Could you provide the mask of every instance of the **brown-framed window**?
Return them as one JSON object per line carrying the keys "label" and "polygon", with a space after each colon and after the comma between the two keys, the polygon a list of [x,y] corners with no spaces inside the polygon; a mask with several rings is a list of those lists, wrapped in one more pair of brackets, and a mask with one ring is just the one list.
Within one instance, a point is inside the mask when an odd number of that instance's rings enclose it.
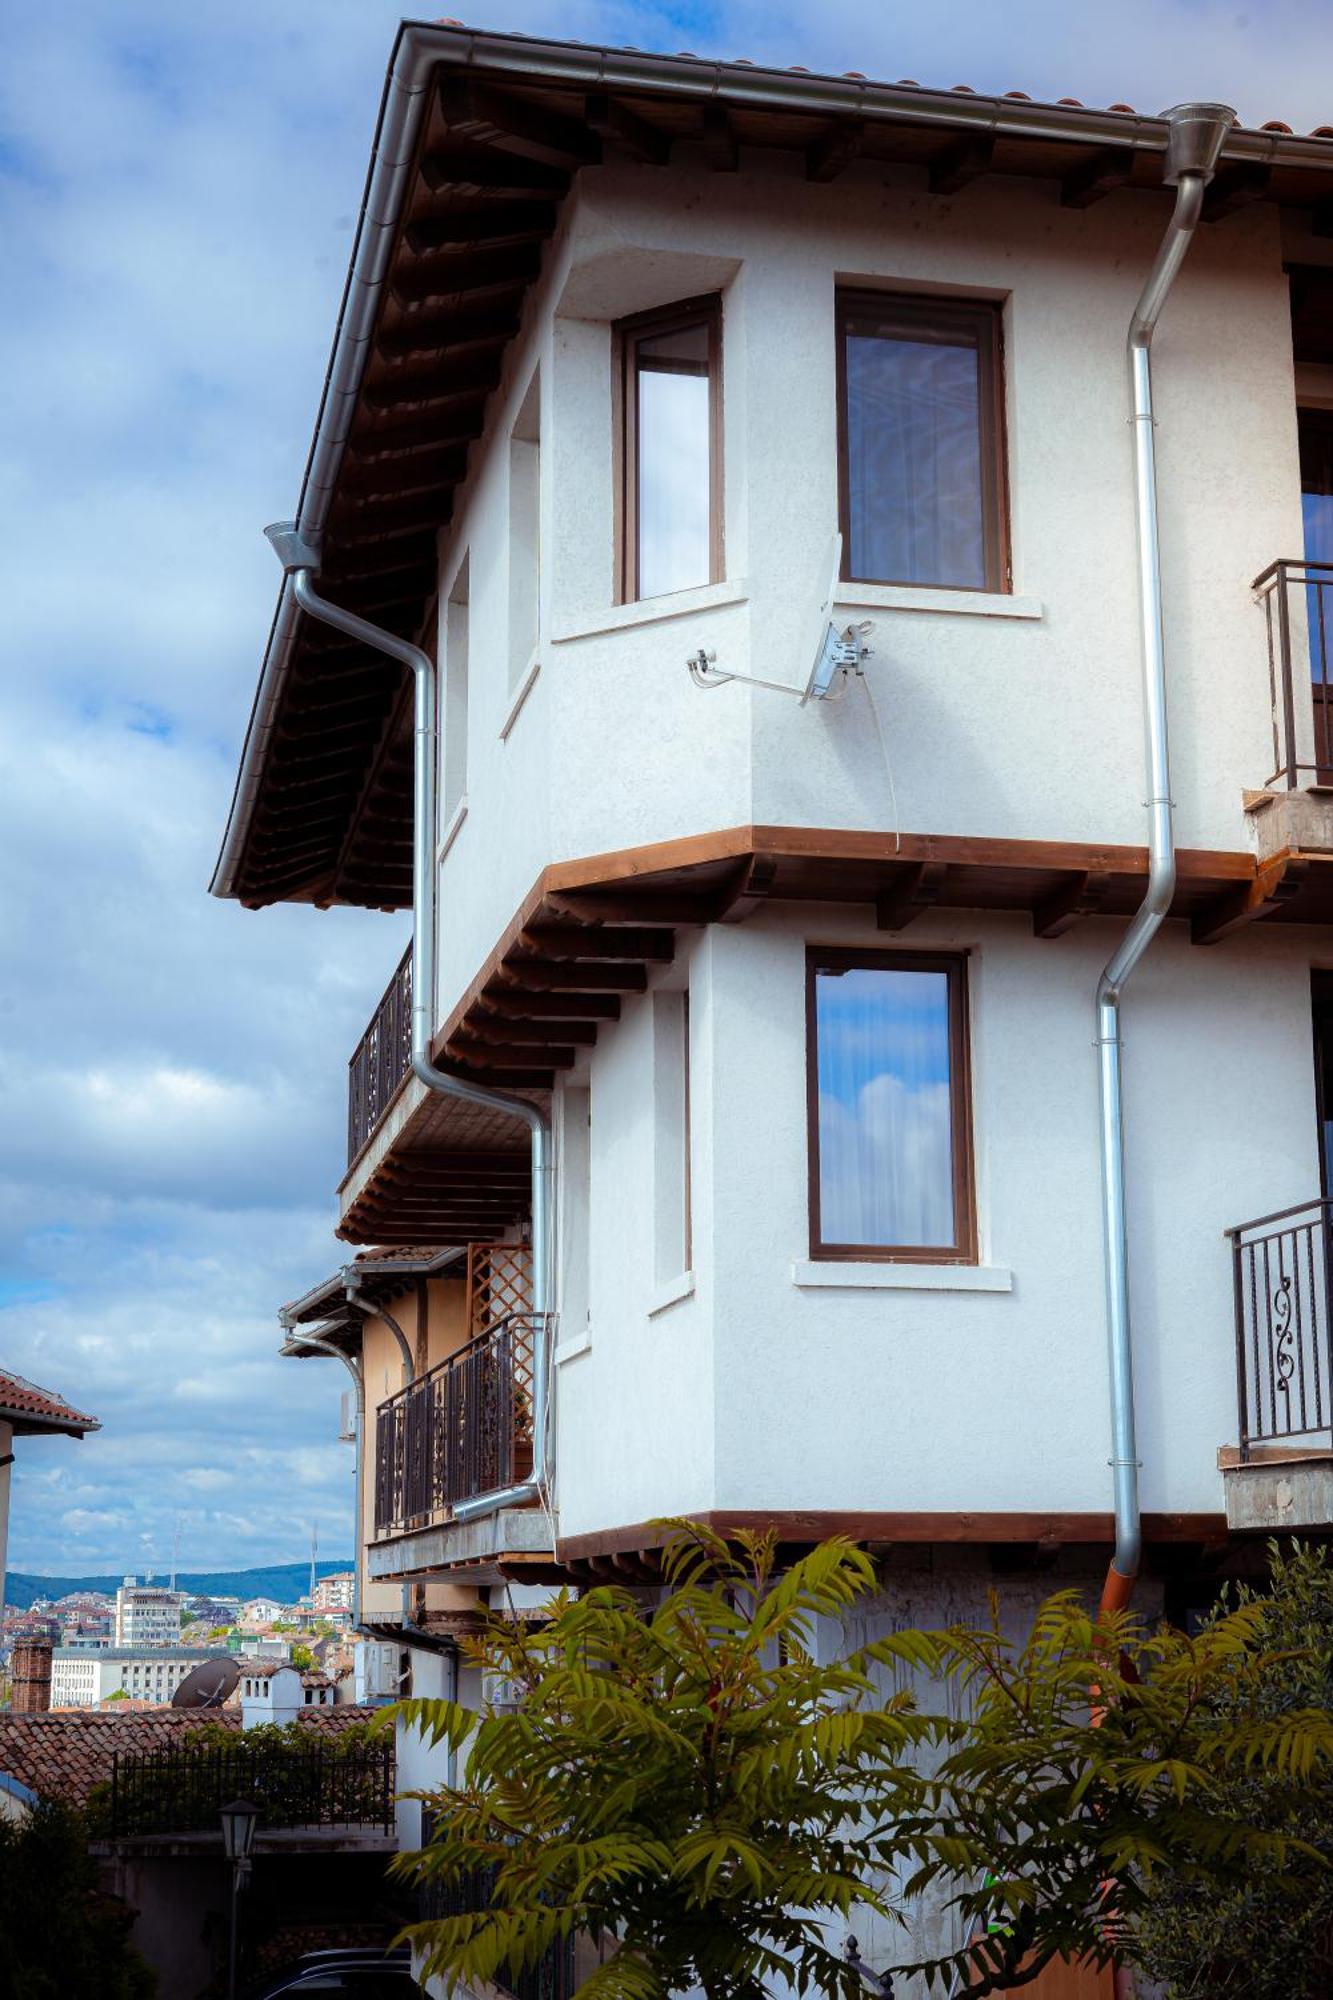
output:
{"label": "brown-framed window", "polygon": [[620,597],[627,602],[708,584],[722,579],[721,300],[710,296],[622,321],[617,328],[619,429]]}
{"label": "brown-framed window", "polygon": [[1005,592],[1010,586],[1005,457],[1001,306],[995,303],[848,291],[839,293],[836,303],[840,521],[843,538],[843,578],[848,580]]}
{"label": "brown-framed window", "polygon": [[807,955],[808,1082],[811,1254],[813,1258],[970,1263],[977,1257],[971,1134],[966,958],[961,955],[811,948]]}

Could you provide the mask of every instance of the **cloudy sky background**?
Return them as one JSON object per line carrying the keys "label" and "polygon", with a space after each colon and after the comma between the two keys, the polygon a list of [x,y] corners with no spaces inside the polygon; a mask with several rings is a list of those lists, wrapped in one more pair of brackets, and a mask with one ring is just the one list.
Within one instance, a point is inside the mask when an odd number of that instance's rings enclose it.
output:
{"label": "cloudy sky background", "polygon": [[[342,1370],[277,1360],[274,1309],[341,1261],[331,1235],[342,1144],[344,1063],[404,941],[402,920],[301,908],[250,914],[206,896],[278,577],[259,529],[292,509],[310,434],[398,6],[387,0],[65,1],[53,8],[9,7],[0,22],[0,676],[0,1360],[99,1414],[105,1429],[85,1443],[34,1439],[18,1452],[9,1564],[52,1573],[165,1566],[179,1515],[183,1567],[299,1558],[315,1520],[326,1555],[350,1548],[350,1453],[335,1442]],[[937,0],[928,10],[861,0],[734,0],[715,6],[477,0],[476,24],[821,68],[1156,109],[1187,95],[1229,99],[1252,124],[1280,116],[1301,131],[1333,120],[1333,21],[1326,4],[1140,0],[1070,8],[1067,0]]]}

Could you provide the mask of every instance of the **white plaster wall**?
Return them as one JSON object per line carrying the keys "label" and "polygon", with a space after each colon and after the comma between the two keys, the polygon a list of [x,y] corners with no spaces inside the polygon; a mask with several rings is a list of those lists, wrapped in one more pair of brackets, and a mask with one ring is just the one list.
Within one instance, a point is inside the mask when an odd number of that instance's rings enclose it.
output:
{"label": "white plaster wall", "polygon": [[[590,1349],[557,1372],[559,1531],[567,1537],[701,1507],[923,1512],[1110,1510],[1093,988],[1117,925],[1090,922],[1057,942],[1034,941],[1024,919],[930,913],[899,945],[969,951],[975,1132],[982,1263],[1013,1273],[1008,1292],[802,1288],[792,1270],[808,1254],[804,974],[806,942],[885,944],[857,910],[790,911],[709,931],[691,955],[695,1294],[652,1319],[649,1004],[637,1002],[594,1052],[591,1183],[614,1206],[594,1231]],[[1223,1230],[1319,1193],[1308,970],[1321,956],[1318,935],[1297,930],[1244,933],[1219,948],[1198,949],[1170,924],[1149,955],[1126,1002],[1126,1115],[1142,1498],[1148,1511],[1221,1511],[1216,1447],[1236,1440],[1230,1260]]]}
{"label": "white plaster wall", "polygon": [[[1037,616],[981,616],[972,593],[943,593],[931,610],[903,610],[849,585],[845,613],[874,618],[872,674],[888,727],[900,825],[912,831],[1126,842],[1143,839],[1134,534],[1123,342],[1129,314],[1169,213],[1166,197],[1119,193],[1083,212],[1061,209],[1054,184],[982,180],[952,199],[929,196],[918,174],[855,169],[827,188],[806,184],[797,161],[778,157],[735,176],[615,167],[584,172],[512,356],[441,559],[445,587],[466,552],[471,565],[468,815],[443,865],[441,1012],[447,1012],[547,862],[748,822],[888,827],[894,808],[862,688],[837,707],[812,709],[736,686],[706,693],[690,685],[683,660],[701,645],[717,648],[719,664],[798,679],[819,562],[835,522],[834,286],[837,281],[949,290],[1004,300],[1015,597]],[[1156,352],[1163,552],[1179,836],[1183,845],[1238,847],[1246,840],[1238,793],[1267,777],[1271,752],[1262,620],[1248,599],[1250,577],[1302,540],[1289,319],[1276,213],[1258,205],[1200,233],[1162,321]],[[723,289],[726,586],[617,613],[613,603],[611,322],[618,314],[712,288]],[[542,367],[542,596],[538,675],[512,726],[507,637],[507,439],[535,365]]]}
{"label": "white plaster wall", "polygon": [[663,1292],[654,1270],[654,1170],[652,1009],[647,999],[627,1006],[621,1024],[603,1031],[591,1069],[588,1320],[583,1352],[557,1353],[555,1376],[557,1443],[556,1477],[562,1535],[708,1507],[716,1485],[713,1386],[713,1157],[706,1135],[712,1124],[712,934],[707,932],[674,972],[690,980],[691,1088],[694,1291],[655,1311]]}

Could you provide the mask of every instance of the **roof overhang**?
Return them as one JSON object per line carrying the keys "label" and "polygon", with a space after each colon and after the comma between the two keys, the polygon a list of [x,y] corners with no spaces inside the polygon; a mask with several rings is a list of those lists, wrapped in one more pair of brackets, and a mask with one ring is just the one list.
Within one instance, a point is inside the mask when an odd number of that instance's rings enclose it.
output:
{"label": "roof overhang", "polygon": [[324,1280],[299,1299],[282,1308],[281,1323],[299,1340],[298,1328],[305,1326],[326,1337],[326,1328],[333,1326],[341,1338],[355,1320],[358,1324],[365,1314],[352,1301],[352,1295],[372,1306],[387,1304],[422,1281],[447,1275],[462,1253],[459,1245],[414,1249],[410,1247],[362,1254]]}
{"label": "roof overhang", "polygon": [[[583,167],[619,157],[662,168],[679,156],[723,172],[736,169],[743,148],[796,154],[808,179],[826,182],[858,165],[915,167],[937,194],[952,194],[983,173],[1055,180],[1064,204],[1082,208],[1116,189],[1160,187],[1167,128],[1161,117],[894,83],[549,41],[425,23],[404,23],[393,46],[356,238],[298,513],[301,532],[324,540],[323,586],[333,598],[405,637],[420,631],[436,590],[437,534],[449,521],[470,457],[568,191]],[[410,901],[411,778],[407,688],[402,670],[301,615],[285,581],[271,630],[213,890],[255,906],[285,900],[401,908]],[[1333,227],[1333,131],[1304,138],[1270,127],[1229,134],[1205,211],[1214,219],[1260,199],[1308,209]]]}

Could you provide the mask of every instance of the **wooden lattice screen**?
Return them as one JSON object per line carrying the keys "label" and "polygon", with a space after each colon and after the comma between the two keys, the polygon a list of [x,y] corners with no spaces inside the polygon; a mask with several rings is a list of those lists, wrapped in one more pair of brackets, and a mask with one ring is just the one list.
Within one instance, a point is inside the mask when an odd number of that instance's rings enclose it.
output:
{"label": "wooden lattice screen", "polygon": [[[514,1314],[529,1316],[532,1310],[532,1262],[530,1245],[518,1243],[470,1243],[468,1253],[468,1320],[470,1340],[486,1334]],[[523,1317],[510,1328],[506,1340],[506,1363],[512,1377],[517,1448],[531,1463],[531,1439],[534,1353],[534,1329],[531,1317]]]}

